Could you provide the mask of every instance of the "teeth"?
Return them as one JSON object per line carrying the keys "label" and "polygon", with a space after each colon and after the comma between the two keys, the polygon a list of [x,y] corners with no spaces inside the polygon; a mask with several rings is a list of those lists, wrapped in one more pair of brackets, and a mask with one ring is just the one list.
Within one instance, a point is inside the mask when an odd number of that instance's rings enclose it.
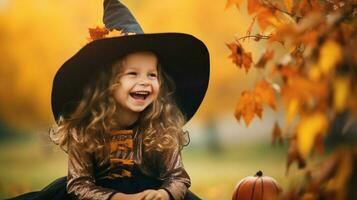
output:
{"label": "teeth", "polygon": [[138,91],[134,92],[134,94],[148,95],[150,93],[147,91]]}

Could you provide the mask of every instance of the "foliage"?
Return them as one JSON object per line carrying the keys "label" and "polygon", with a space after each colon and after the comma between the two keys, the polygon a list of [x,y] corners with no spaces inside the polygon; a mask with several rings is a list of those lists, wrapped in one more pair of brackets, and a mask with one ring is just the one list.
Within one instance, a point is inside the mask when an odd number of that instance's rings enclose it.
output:
{"label": "foliage", "polygon": [[[277,140],[288,139],[289,145],[287,163],[287,173],[292,163],[297,162],[300,168],[305,168],[306,160],[313,151],[324,153],[324,142],[329,134],[337,134],[331,131],[331,126],[335,123],[341,123],[345,125],[336,133],[355,134],[352,126],[356,124],[357,108],[357,52],[354,48],[357,44],[357,2],[345,0],[303,0],[299,1],[289,0],[247,0],[247,6],[248,14],[252,16],[252,22],[244,36],[227,45],[231,51],[229,57],[238,68],[244,67],[247,73],[251,70],[253,65],[256,70],[263,75],[261,80],[257,82],[254,91],[244,90],[236,105],[235,116],[239,122],[242,116],[247,127],[255,115],[262,119],[263,111],[262,103],[267,103],[273,110],[278,110],[276,96],[281,100],[285,115],[285,121],[283,130],[276,122],[272,136],[274,144]],[[344,199],[348,197],[347,190],[347,185],[353,170],[353,165],[357,155],[355,147],[349,147],[342,150],[333,150],[331,154],[319,167],[327,170],[310,169],[307,177],[318,176],[318,180],[307,179],[301,190],[296,187],[289,190],[283,198],[288,199]],[[256,63],[252,60],[250,52],[243,48],[242,42],[252,38],[258,42],[265,41],[266,50]],[[226,6],[228,8],[234,5],[239,9],[243,0],[228,0]],[[348,119],[341,122],[340,115],[347,112]],[[282,56],[273,56],[277,50],[284,52]],[[261,31],[255,34],[251,34],[258,29]],[[280,49],[275,48],[277,43]],[[354,145],[357,141],[351,141]]]}

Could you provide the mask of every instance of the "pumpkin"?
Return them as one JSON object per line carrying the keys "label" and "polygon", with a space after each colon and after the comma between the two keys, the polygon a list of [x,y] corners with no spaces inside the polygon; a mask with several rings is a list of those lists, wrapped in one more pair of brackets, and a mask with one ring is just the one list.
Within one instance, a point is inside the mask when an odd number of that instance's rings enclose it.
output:
{"label": "pumpkin", "polygon": [[263,176],[263,173],[260,171],[258,171],[255,176],[250,176],[243,179],[235,186],[235,189],[233,195],[232,200],[273,200],[278,199],[278,197],[282,190],[280,186],[276,180],[272,178],[267,176]]}

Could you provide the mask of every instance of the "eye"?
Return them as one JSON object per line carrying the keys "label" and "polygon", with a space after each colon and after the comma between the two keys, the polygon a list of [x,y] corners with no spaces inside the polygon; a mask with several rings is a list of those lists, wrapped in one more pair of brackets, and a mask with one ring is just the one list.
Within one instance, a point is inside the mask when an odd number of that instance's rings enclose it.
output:
{"label": "eye", "polygon": [[157,74],[155,73],[151,73],[150,72],[149,77],[154,78],[158,77],[157,76]]}
{"label": "eye", "polygon": [[137,72],[128,72],[127,74],[131,76],[136,76],[137,74]]}

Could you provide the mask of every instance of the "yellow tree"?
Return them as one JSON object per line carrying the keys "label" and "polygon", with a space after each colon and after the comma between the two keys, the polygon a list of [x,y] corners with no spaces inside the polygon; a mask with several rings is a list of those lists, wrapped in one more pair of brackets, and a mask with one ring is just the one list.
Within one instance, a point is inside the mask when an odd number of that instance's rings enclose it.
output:
{"label": "yellow tree", "polygon": [[[237,38],[226,46],[232,51],[229,57],[236,66],[245,69],[248,74],[253,66],[261,75],[261,80],[257,82],[254,89],[243,91],[236,107],[235,116],[239,122],[242,117],[247,127],[255,116],[263,119],[263,105],[266,104],[275,110],[283,108],[285,115],[285,121],[281,132],[277,122],[272,133],[272,140],[287,140],[289,145],[287,156],[287,172],[292,163],[297,162],[300,169],[304,168],[308,157],[314,150],[324,154],[325,143],[333,144],[339,148],[333,148],[326,158],[317,169],[308,170],[306,184],[298,186],[302,188],[292,188],[281,198],[288,199],[352,199],[357,196],[352,189],[356,176],[357,150],[355,146],[357,135],[356,122],[357,110],[357,52],[354,48],[357,44],[357,2],[345,0],[303,0],[299,1],[289,0],[247,0],[247,6],[248,14],[252,16],[252,23],[247,29],[246,35]],[[250,52],[243,48],[242,43],[251,39],[258,42],[263,42],[267,49],[261,56],[258,61],[254,62]],[[244,0],[227,0],[227,8],[234,5],[239,9]],[[281,100],[282,105],[277,105],[277,100]]]}

